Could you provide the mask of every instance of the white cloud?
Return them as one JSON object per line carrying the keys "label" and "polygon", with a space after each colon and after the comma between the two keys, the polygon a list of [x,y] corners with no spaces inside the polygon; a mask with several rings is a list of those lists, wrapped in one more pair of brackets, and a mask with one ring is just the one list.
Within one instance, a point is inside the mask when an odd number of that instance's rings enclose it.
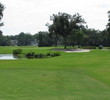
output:
{"label": "white cloud", "polygon": [[103,30],[105,27],[107,23],[108,18],[107,15],[107,11],[110,10],[110,1],[108,0],[1,0],[1,4],[2,2],[6,7],[5,11],[4,12],[4,16],[3,20],[5,24],[5,25],[2,29],[5,35],[8,34],[18,34],[23,31],[24,32],[29,32],[33,34],[37,33],[39,31],[43,31],[47,30],[47,27],[45,25],[48,21],[49,23],[50,16],[59,12],[65,12],[71,14],[78,13],[76,12],[80,13],[87,23],[90,28],[93,28]]}

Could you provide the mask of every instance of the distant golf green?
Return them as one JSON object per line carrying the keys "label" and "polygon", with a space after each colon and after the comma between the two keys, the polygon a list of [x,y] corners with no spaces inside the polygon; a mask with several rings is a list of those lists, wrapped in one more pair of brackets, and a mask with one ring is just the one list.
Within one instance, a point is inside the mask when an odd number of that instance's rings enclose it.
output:
{"label": "distant golf green", "polygon": [[[8,60],[0,60],[0,100],[110,100],[110,51],[108,50],[100,50],[96,49],[98,50],[91,50],[90,52],[84,53],[66,53],[62,52],[60,56],[51,58],[35,59],[28,59]],[[50,52],[52,47],[46,47],[42,48],[34,47],[0,47],[0,54],[11,54],[14,49],[19,48],[23,49],[24,52],[32,51],[41,53],[46,52]]]}

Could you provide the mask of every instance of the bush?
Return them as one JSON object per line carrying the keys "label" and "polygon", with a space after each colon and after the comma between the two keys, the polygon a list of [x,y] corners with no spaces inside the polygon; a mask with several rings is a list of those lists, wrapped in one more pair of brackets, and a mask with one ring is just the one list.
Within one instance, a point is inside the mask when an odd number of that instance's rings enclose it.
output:
{"label": "bush", "polygon": [[13,53],[14,57],[19,58],[31,58],[29,59],[37,58],[42,58],[53,57],[60,56],[60,52],[52,52],[54,53],[49,52],[45,54],[39,53],[40,54],[35,54],[35,52],[29,52],[25,54],[21,52],[24,50],[20,49],[15,49],[14,51],[13,49]]}
{"label": "bush", "polygon": [[36,54],[35,53],[34,58],[46,58],[46,55],[44,54]]}
{"label": "bush", "polygon": [[51,56],[51,52],[49,52],[45,55],[49,57]]}
{"label": "bush", "polygon": [[30,52],[25,55],[27,59],[28,58],[34,58],[34,52]]}
{"label": "bush", "polygon": [[21,49],[16,49],[14,50],[13,51],[13,55],[17,55],[22,53],[23,50]]}
{"label": "bush", "polygon": [[[51,57],[60,56],[60,53],[59,52],[55,52],[53,53],[49,52],[46,54],[41,54],[43,53],[36,54],[33,52],[29,52],[25,54],[23,54],[21,49],[17,50],[19,49],[13,51],[14,56],[19,57],[17,56],[24,56],[22,57],[26,56],[24,57],[32,59],[35,58],[44,58]],[[19,51],[19,52],[18,53],[18,51]],[[22,52],[22,55],[21,54]],[[15,54],[16,54],[16,55],[15,56]],[[21,55],[18,55],[19,54]]]}
{"label": "bush", "polygon": [[35,53],[34,58],[44,58],[51,57],[60,56],[60,53],[59,52],[51,53],[50,52],[46,54],[36,54]]}
{"label": "bush", "polygon": [[50,53],[50,52],[46,54],[47,57],[51,57],[60,56],[60,53],[58,52]]}
{"label": "bush", "polygon": [[53,52],[53,57],[58,56],[60,56],[60,53],[59,52],[55,52],[54,54]]}
{"label": "bush", "polygon": [[81,48],[86,49],[96,49],[96,46],[84,46]]}
{"label": "bush", "polygon": [[110,49],[110,47],[107,47],[107,49]]}

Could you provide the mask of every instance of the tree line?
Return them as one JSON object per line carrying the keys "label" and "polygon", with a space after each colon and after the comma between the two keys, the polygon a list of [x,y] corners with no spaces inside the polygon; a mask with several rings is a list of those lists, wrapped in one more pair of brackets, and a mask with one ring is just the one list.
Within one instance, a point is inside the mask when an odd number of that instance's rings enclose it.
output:
{"label": "tree line", "polygon": [[[86,24],[86,22],[79,13],[74,14],[72,15],[65,13],[63,13],[59,12],[58,14],[54,14],[51,16],[50,17],[51,22],[52,20],[52,24],[47,23],[46,26],[48,27],[48,31],[41,31],[33,35],[29,33],[26,33],[22,32],[17,35],[4,36],[1,30],[0,31],[0,46],[21,46],[38,45],[40,47],[49,46],[53,46],[64,45],[64,48],[68,47],[66,46],[71,46],[73,47],[77,45],[80,46],[97,46],[101,45],[106,46],[110,46],[110,11],[108,11],[108,22],[106,27],[107,28],[102,31],[88,28]],[[0,3],[0,26],[3,26],[3,22],[1,20],[3,16],[3,12],[5,8],[3,4]]]}

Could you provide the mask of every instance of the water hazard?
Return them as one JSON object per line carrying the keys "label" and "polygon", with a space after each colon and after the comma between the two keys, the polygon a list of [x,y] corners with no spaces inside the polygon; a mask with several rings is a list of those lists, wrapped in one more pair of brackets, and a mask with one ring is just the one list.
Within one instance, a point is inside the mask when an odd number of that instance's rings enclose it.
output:
{"label": "water hazard", "polygon": [[14,57],[13,54],[0,54],[0,60],[7,60],[16,59],[18,59]]}

